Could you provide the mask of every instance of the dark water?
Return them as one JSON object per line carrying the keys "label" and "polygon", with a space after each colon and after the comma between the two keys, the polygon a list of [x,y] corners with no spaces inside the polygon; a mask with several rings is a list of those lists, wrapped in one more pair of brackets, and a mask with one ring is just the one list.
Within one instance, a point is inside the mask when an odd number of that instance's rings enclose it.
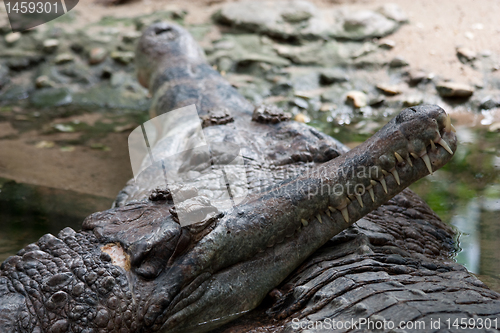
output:
{"label": "dark water", "polygon": [[[477,130],[458,128],[459,147],[452,161],[442,169],[412,185],[412,189],[422,196],[444,221],[456,227],[460,235],[459,242],[462,251],[457,254],[456,260],[478,276],[493,289],[500,291],[500,133],[492,133],[485,130]],[[0,262],[26,245],[37,240],[45,233],[56,233],[68,225],[78,231],[84,218],[93,212],[108,209],[112,203],[111,199],[44,187],[20,184],[0,179]],[[344,142],[362,142],[371,134],[360,134],[355,125],[328,129],[319,127],[324,131],[329,132]]]}
{"label": "dark water", "polygon": [[83,219],[93,212],[108,209],[112,203],[111,199],[41,186],[26,185],[0,178],[0,263],[9,256],[14,254],[26,245],[36,241],[43,235],[47,233],[57,234],[62,228],[71,227],[76,230],[80,230]]}

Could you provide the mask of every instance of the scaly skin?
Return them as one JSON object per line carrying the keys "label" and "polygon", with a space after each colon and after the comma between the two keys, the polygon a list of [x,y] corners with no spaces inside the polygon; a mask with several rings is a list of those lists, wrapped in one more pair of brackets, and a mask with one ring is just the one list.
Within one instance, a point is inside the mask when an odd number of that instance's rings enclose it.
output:
{"label": "scaly skin", "polygon": [[[156,193],[147,200],[153,189],[164,184],[159,170],[152,168],[141,174],[136,182],[129,182],[117,199],[115,208],[88,216],[80,233],[66,228],[57,237],[46,235],[3,263],[0,275],[0,327],[3,332],[153,332],[205,332],[232,320],[255,307],[305,260],[331,238],[403,190],[411,183],[444,165],[456,150],[456,138],[444,111],[436,106],[425,106],[406,109],[366,142],[349,152],[336,141],[304,125],[292,122],[262,123],[251,120],[252,106],[205,63],[202,52],[186,31],[174,25],[157,23],[147,29],[138,44],[138,79],[150,88],[155,97],[153,115],[195,103],[201,116],[211,117],[211,108],[226,109],[235,121],[219,125],[214,119],[204,131],[210,142],[230,141],[239,145],[245,159],[250,193],[243,203],[210,219],[188,227],[181,227],[171,212],[173,204],[167,194]],[[169,148],[160,138],[153,150],[156,156],[170,156]],[[194,133],[181,128],[176,143],[182,147]],[[355,184],[363,184],[366,192],[354,195]],[[270,116],[270,121],[287,119],[283,116]],[[433,148],[430,141],[442,143]],[[363,168],[372,172],[358,172]]]}

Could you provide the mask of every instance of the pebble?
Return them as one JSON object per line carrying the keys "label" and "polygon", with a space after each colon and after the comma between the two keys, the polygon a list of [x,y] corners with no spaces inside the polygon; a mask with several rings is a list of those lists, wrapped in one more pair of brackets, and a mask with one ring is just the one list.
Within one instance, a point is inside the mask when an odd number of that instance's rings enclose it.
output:
{"label": "pebble", "polygon": [[55,63],[58,64],[62,64],[74,61],[74,56],[68,53],[63,53],[58,55],[57,55],[55,59]]}
{"label": "pebble", "polygon": [[10,45],[11,45],[17,42],[21,37],[21,33],[19,32],[11,32],[13,33],[9,33],[3,38],[5,38],[5,42]]}
{"label": "pebble", "polygon": [[423,103],[423,97],[419,95],[409,95],[411,96],[407,96],[403,101],[403,106],[405,107],[409,107],[419,105]]}
{"label": "pebble", "polygon": [[52,87],[54,86],[54,83],[50,80],[48,76],[44,75],[41,75],[35,79],[35,83],[37,88],[41,88]]}
{"label": "pebble", "polygon": [[327,112],[332,110],[336,108],[337,106],[335,104],[331,103],[323,103],[320,108],[320,111],[323,112]]}
{"label": "pebble", "polygon": [[112,59],[123,64],[128,64],[133,61],[135,54],[134,56],[134,52],[129,52],[115,51],[110,54]]}
{"label": "pebble", "polygon": [[35,145],[36,148],[45,148],[49,149],[54,147],[55,146],[55,142],[51,141],[47,141],[43,140],[44,141],[41,141],[36,144]]}
{"label": "pebble", "polygon": [[320,83],[324,85],[328,85],[330,84],[344,82],[348,81],[348,76],[341,71],[340,70],[330,69],[325,69],[327,70],[323,70],[320,74]]}
{"label": "pebble", "polygon": [[141,37],[141,32],[137,31],[131,31],[123,34],[122,39],[123,42],[126,43],[132,43],[136,41],[137,39]]}
{"label": "pebble", "polygon": [[487,110],[492,109],[496,107],[500,107],[500,99],[496,100],[490,97],[486,97],[486,98],[482,100],[479,108],[482,110]]}
{"label": "pebble", "polygon": [[310,121],[309,117],[302,113],[298,113],[295,117],[295,121],[303,123],[309,122]]}
{"label": "pebble", "polygon": [[71,125],[61,124],[54,124],[52,127],[58,131],[61,132],[73,132],[76,130]]}
{"label": "pebble", "polygon": [[376,87],[378,89],[384,93],[385,94],[390,96],[400,94],[401,92],[400,88],[399,87],[395,85],[377,84]]}
{"label": "pebble", "polygon": [[378,45],[382,48],[384,49],[388,49],[388,50],[392,49],[396,46],[396,42],[393,40],[389,39],[385,39],[381,41],[380,41]]}
{"label": "pebble", "polygon": [[360,91],[349,91],[346,96],[346,102],[350,103],[351,104],[356,108],[361,108],[367,106],[367,95],[364,93]]}
{"label": "pebble", "polygon": [[491,132],[495,132],[500,130],[500,122],[498,122],[491,124],[489,127],[489,131]]}
{"label": "pebble", "polygon": [[492,55],[492,51],[487,49],[486,49],[482,51],[481,51],[480,55],[483,57],[490,57]]}
{"label": "pebble", "polygon": [[298,98],[298,97],[293,100],[294,104],[300,108],[305,109],[309,108],[308,107],[308,105],[307,101],[302,98]]}
{"label": "pebble", "polygon": [[382,5],[377,11],[381,14],[390,19],[399,23],[403,23],[408,22],[408,17],[401,8],[396,4],[392,3],[389,3]]}
{"label": "pebble", "polygon": [[389,64],[389,67],[394,68],[403,67],[409,65],[409,63],[403,58],[399,56],[397,56],[391,60]]}
{"label": "pebble", "polygon": [[43,42],[43,50],[48,53],[52,53],[53,52],[57,49],[59,45],[59,41],[56,39],[48,39]]}
{"label": "pebble", "polygon": [[466,84],[451,82],[441,82],[436,85],[436,89],[441,97],[470,97],[474,92],[474,88]]}
{"label": "pebble", "polygon": [[427,77],[427,75],[424,71],[420,70],[411,70],[408,72],[409,78],[409,84],[412,85],[416,85]]}
{"label": "pebble", "polygon": [[456,51],[457,56],[462,63],[468,62],[474,60],[477,56],[476,52],[468,48],[464,47],[458,47],[457,46]]}
{"label": "pebble", "polygon": [[473,40],[475,36],[474,35],[472,32],[465,32],[464,34],[466,38],[469,38],[467,39]]}
{"label": "pebble", "polygon": [[89,53],[89,63],[95,65],[93,64],[98,64],[105,60],[107,53],[106,49],[99,47],[94,47],[96,48],[92,48]]}

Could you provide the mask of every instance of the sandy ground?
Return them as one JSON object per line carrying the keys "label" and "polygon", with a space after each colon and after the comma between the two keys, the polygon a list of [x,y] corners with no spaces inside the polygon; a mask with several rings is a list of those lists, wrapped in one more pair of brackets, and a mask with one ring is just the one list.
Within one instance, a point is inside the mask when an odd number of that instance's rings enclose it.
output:
{"label": "sandy ground", "polygon": [[[385,38],[395,41],[396,46],[390,52],[405,58],[413,69],[418,69],[460,82],[473,84],[482,81],[482,75],[459,62],[456,55],[456,46],[464,46],[480,54],[487,52],[500,55],[500,25],[497,18],[500,13],[500,0],[484,0],[480,1],[460,0],[420,0],[416,1],[402,0],[391,0],[404,10],[409,18],[409,23],[405,25],[394,34]],[[111,133],[102,142],[112,149],[106,152],[78,146],[71,152],[65,152],[58,149],[38,149],[34,143],[46,140],[55,140],[52,137],[31,132],[23,135],[19,140],[0,140],[0,177],[6,177],[21,182],[71,190],[113,198],[132,175],[128,154],[126,133]],[[197,23],[208,22],[211,14],[227,1],[207,0],[181,1],[138,0],[117,6],[106,6],[93,1],[81,1],[75,9],[77,14],[75,27],[98,20],[104,16],[135,16],[168,9],[185,9],[188,13],[186,19],[187,23]],[[383,0],[345,1],[311,0],[319,7],[349,5],[372,9],[388,2]],[[454,116],[463,123],[478,124],[481,117],[473,113],[468,113]],[[14,131],[8,124],[1,124],[0,130],[3,136]],[[494,74],[500,76],[500,70]]]}

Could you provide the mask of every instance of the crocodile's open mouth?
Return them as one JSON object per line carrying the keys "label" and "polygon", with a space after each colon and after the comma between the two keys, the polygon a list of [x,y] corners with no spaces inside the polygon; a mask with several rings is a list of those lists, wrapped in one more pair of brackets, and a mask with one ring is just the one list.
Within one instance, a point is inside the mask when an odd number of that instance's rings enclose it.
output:
{"label": "crocodile's open mouth", "polygon": [[[361,145],[342,155],[314,168],[309,172],[293,179],[285,180],[266,191],[249,197],[244,202],[214,221],[209,232],[180,256],[158,277],[161,281],[146,309],[147,326],[182,331],[218,317],[223,318],[248,310],[256,306],[272,287],[276,285],[304,260],[332,237],[387,201],[412,183],[445,165],[452,157],[457,145],[457,140],[449,116],[438,106],[429,105],[405,109],[378,132]],[[245,302],[235,302],[251,286],[259,286],[254,294],[245,293]],[[242,278],[241,272],[245,272],[245,283],[239,282]],[[215,307],[219,312],[213,313]]]}

